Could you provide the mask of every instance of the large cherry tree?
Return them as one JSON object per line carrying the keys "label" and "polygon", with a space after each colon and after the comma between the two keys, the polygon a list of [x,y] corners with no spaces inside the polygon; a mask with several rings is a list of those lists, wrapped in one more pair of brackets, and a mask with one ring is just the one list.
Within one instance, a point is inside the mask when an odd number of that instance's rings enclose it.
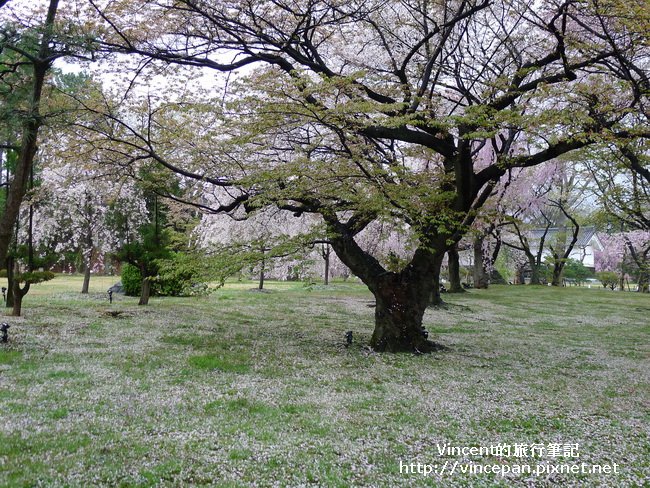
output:
{"label": "large cherry tree", "polygon": [[[616,27],[614,18],[604,27],[596,2],[544,0],[539,2],[461,0],[440,2],[405,0],[390,2],[368,0],[254,1],[157,0],[141,2],[113,1],[106,5],[92,1],[103,50],[136,59],[140,73],[174,64],[196,69],[204,77],[213,72],[215,83],[229,77],[220,100],[200,100],[202,128],[192,133],[182,121],[188,106],[177,106],[178,115],[162,120],[164,100],[138,125],[130,117],[123,152],[135,162],[147,159],[186,178],[226,190],[220,204],[210,210],[228,212],[240,206],[252,211],[269,205],[298,214],[316,213],[325,223],[328,240],[339,258],[366,284],[376,299],[375,328],[370,345],[380,351],[430,351],[436,347],[423,336],[421,326],[445,252],[464,235],[498,180],[513,168],[534,166],[592,144],[649,135],[630,115],[640,103],[633,84],[610,73],[648,47],[638,40],[645,34]],[[359,234],[376,219],[390,219],[409,227],[417,244],[401,269],[391,271],[357,241]],[[494,156],[486,165],[479,155],[487,145]],[[170,131],[174,127],[184,131],[174,139]],[[618,37],[597,36],[606,29]]]}

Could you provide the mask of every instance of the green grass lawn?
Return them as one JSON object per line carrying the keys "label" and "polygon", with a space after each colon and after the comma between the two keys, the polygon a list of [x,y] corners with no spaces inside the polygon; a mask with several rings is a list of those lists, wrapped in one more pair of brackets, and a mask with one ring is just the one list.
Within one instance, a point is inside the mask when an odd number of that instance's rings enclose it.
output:
{"label": "green grass lawn", "polygon": [[[105,290],[117,279],[92,277],[90,295],[80,296],[81,278],[67,276],[35,287],[24,300],[24,318],[3,317],[11,324],[9,345],[0,344],[0,486],[365,486],[641,486],[648,482],[650,459],[650,296],[597,289],[504,286],[445,297],[450,307],[426,312],[425,323],[433,339],[449,347],[448,351],[428,356],[375,354],[365,349],[373,327],[372,296],[360,285],[350,283],[306,288],[300,283],[268,283],[268,293],[252,292],[253,283],[231,284],[206,298],[153,298],[148,307],[137,307],[137,298],[119,297],[109,306]],[[444,443],[460,447],[502,445],[578,445],[579,458],[550,457],[528,458],[499,455],[439,455],[437,446]],[[566,466],[579,464],[617,467],[617,473],[598,474],[545,472],[538,474],[461,474],[461,466]],[[400,472],[400,462],[446,466],[446,472],[427,475]],[[343,333],[352,329],[356,343],[345,349]],[[123,312],[115,318],[108,311]]]}

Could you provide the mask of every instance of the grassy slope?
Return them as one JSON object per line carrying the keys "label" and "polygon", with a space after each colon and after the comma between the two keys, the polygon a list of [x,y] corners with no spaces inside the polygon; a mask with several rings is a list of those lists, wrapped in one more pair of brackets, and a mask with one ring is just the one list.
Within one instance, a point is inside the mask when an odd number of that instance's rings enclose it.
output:
{"label": "grassy slope", "polygon": [[[451,347],[451,351],[431,356],[372,354],[360,347],[369,340],[372,324],[371,296],[359,285],[343,284],[306,290],[299,284],[271,284],[271,293],[249,292],[250,284],[232,286],[200,299],[153,299],[150,307],[136,307],[137,299],[120,297],[109,307],[104,293],[114,279],[94,280],[90,296],[79,296],[80,279],[60,278],[37,287],[24,301],[25,318],[5,318],[12,324],[10,345],[0,345],[0,486],[93,486],[217,485],[222,486],[492,486],[635,486],[650,474],[649,297],[601,290],[500,287],[448,297],[449,310],[428,312],[424,321],[435,339]],[[435,444],[445,442],[461,446],[482,446],[499,443],[580,443],[580,462],[594,464],[619,463],[619,475],[561,475],[512,477],[458,475],[427,478],[399,472],[399,462],[442,463],[446,460],[468,463],[470,458],[439,458]],[[520,460],[473,457],[476,463],[516,463]],[[356,344],[344,349],[344,331],[354,330]],[[105,314],[108,309],[125,312],[117,319]]]}

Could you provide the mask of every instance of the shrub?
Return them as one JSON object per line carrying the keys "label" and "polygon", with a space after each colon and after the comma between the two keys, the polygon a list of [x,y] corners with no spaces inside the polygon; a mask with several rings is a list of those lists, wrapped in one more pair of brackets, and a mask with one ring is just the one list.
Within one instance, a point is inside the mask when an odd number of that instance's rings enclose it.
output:
{"label": "shrub", "polygon": [[207,265],[206,259],[192,254],[174,253],[169,259],[159,260],[157,262],[159,274],[152,284],[152,290],[155,294],[163,296],[187,296],[207,294],[209,291],[207,284],[203,282],[201,276],[202,272]]}
{"label": "shrub", "polygon": [[141,289],[142,279],[140,271],[137,267],[126,263],[122,265],[121,280],[125,294],[128,296],[139,296],[141,293]]}
{"label": "shrub", "polygon": [[610,287],[613,291],[619,281],[619,277],[617,273],[608,271],[605,271],[596,273],[596,277],[602,284],[604,288]]}
{"label": "shrub", "polygon": [[[191,257],[178,253],[168,259],[156,261],[160,272],[157,277],[151,279],[151,296],[186,296],[207,294],[209,292],[207,284],[202,282],[199,277],[200,263]],[[141,292],[142,275],[136,266],[125,263],[122,268],[121,278],[125,294],[129,296],[139,296]]]}
{"label": "shrub", "polygon": [[590,269],[584,266],[582,262],[574,259],[568,259],[565,265],[564,272],[564,277],[566,278],[575,280],[579,284],[583,283],[586,279],[591,277],[592,273]]}

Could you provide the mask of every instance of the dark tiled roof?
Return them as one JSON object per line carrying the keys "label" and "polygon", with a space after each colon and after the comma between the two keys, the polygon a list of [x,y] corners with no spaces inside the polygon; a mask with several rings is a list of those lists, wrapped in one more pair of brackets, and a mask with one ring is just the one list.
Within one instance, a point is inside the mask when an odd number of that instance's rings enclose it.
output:
{"label": "dark tiled roof", "polygon": [[[565,230],[567,234],[567,245],[570,241],[572,236],[572,226],[565,229],[561,229],[556,227],[550,227],[547,232],[546,229],[533,229],[529,234],[529,239],[533,241],[540,241],[546,231],[546,235],[545,242],[552,242],[557,234],[562,230]],[[594,238],[596,231],[595,227],[591,226],[580,227],[578,235],[578,239],[575,246],[583,248],[589,245],[590,241]]]}

